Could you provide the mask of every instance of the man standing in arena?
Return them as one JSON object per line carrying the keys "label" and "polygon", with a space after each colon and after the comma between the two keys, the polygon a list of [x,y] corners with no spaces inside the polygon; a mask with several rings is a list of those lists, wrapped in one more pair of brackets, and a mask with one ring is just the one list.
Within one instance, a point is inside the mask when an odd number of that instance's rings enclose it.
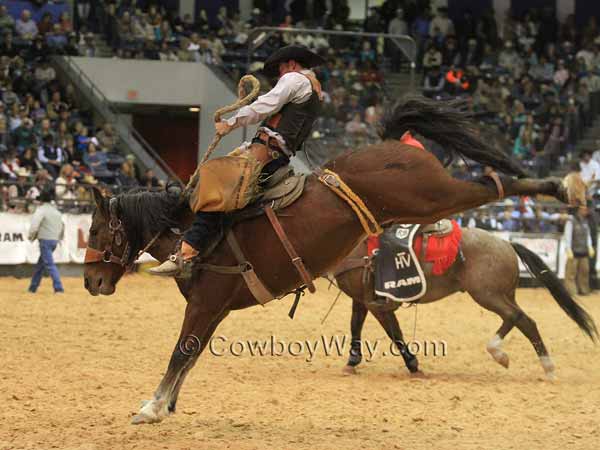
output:
{"label": "man standing in arena", "polygon": [[[310,133],[313,125],[320,112],[322,100],[321,86],[314,73],[309,69],[325,62],[320,56],[303,46],[291,45],[277,50],[266,60],[263,71],[267,76],[280,78],[274,88],[237,112],[233,117],[215,124],[217,134],[223,136],[236,128],[261,123],[251,143],[246,143],[226,157],[215,159],[200,166],[200,178],[204,181],[198,185],[198,193],[193,194],[195,200],[190,203],[196,215],[193,224],[184,234],[180,249],[161,265],[150,270],[151,274],[166,276],[188,276],[190,264],[196,256],[208,253],[222,229],[223,212],[243,208],[253,197],[253,193],[258,191],[261,181],[267,178],[280,168],[288,165],[290,157],[294,156]],[[216,205],[214,192],[223,176],[215,176],[208,168],[221,165],[222,170],[226,171],[228,180],[235,179],[234,184],[240,179],[249,180],[247,188],[236,197],[245,199],[241,202],[231,202],[231,195],[220,196],[220,201]],[[243,159],[242,164],[249,169],[244,173],[238,173],[233,164],[228,166],[228,161],[233,161]],[[225,186],[223,190],[231,190],[231,186]]]}
{"label": "man standing in arena", "polygon": [[40,284],[45,269],[53,280],[54,293],[63,293],[64,289],[61,281],[59,272],[53,258],[53,253],[57,246],[59,241],[63,239],[64,233],[64,225],[62,221],[61,213],[57,209],[51,202],[54,196],[54,192],[51,188],[46,187],[37,199],[43,204],[38,207],[33,216],[28,239],[32,241],[37,239],[39,243],[40,255],[28,290],[32,293],[36,292]]}
{"label": "man standing in arena", "polygon": [[567,259],[565,271],[565,285],[572,295],[586,295],[590,293],[589,278],[589,258],[593,258],[594,254],[589,226],[587,222],[587,218],[588,210],[586,206],[581,206],[573,209],[565,225],[564,232],[565,244]]}

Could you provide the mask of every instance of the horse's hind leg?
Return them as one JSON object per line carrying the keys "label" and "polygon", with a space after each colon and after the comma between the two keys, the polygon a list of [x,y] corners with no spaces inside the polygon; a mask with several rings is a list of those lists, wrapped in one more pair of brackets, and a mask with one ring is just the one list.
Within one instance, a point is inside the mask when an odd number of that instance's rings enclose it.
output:
{"label": "horse's hind leg", "polygon": [[499,315],[502,320],[502,324],[493,337],[486,346],[486,349],[493,359],[505,368],[509,368],[509,357],[501,348],[504,339],[516,324],[520,317],[524,314],[514,300],[514,287],[511,293],[504,294],[495,289],[469,289],[468,292],[477,303],[484,308]]}
{"label": "horse's hind leg", "polygon": [[540,335],[535,322],[516,304],[514,291],[510,294],[502,294],[491,296],[490,295],[482,296],[477,293],[470,292],[475,301],[485,308],[496,313],[502,318],[503,322],[496,334],[488,343],[486,348],[495,361],[508,369],[509,361],[508,355],[501,348],[502,341],[511,329],[515,326],[526,336],[533,346],[538,356],[546,374],[549,379],[554,379],[554,365],[549,355]]}
{"label": "horse's hind leg", "polygon": [[362,348],[361,333],[368,311],[366,307],[362,301],[352,298],[351,332],[352,336],[351,346],[347,363],[343,370],[344,373],[349,374],[355,374],[356,372],[355,367],[361,363],[362,359]]}
{"label": "horse's hind leg", "polygon": [[540,335],[535,321],[528,316],[523,312],[515,323],[519,330],[528,338],[535,350],[540,360],[542,366],[547,378],[550,380],[555,380],[555,366]]}
{"label": "horse's hind leg", "polygon": [[398,349],[404,361],[407,368],[411,374],[422,375],[422,373],[418,367],[418,358],[410,352],[404,340],[403,335],[394,311],[379,311],[375,308],[370,308],[369,310],[375,317],[384,329],[391,340]]}

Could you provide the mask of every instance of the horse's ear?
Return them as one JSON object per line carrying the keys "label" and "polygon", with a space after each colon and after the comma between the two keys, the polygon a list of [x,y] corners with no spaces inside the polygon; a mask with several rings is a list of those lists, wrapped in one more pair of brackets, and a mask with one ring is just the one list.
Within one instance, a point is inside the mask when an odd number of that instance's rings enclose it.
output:
{"label": "horse's ear", "polygon": [[96,186],[92,186],[91,190],[94,198],[94,201],[97,207],[101,212],[105,216],[107,212],[107,200],[100,189]]}

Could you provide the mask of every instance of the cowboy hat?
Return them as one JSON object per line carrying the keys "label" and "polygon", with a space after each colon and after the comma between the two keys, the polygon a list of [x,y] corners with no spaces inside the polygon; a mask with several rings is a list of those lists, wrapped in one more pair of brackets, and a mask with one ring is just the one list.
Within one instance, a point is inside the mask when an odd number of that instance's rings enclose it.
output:
{"label": "cowboy hat", "polygon": [[82,182],[85,184],[95,185],[99,183],[98,182],[92,175],[86,174],[83,178]]}
{"label": "cowboy hat", "polygon": [[21,167],[16,171],[16,175],[19,177],[28,177],[32,174],[25,168]]}
{"label": "cowboy hat", "polygon": [[268,57],[264,64],[263,73],[268,76],[276,76],[278,73],[279,64],[292,60],[296,61],[305,68],[311,68],[325,63],[326,61],[320,56],[304,46],[298,45],[289,45],[276,51]]}

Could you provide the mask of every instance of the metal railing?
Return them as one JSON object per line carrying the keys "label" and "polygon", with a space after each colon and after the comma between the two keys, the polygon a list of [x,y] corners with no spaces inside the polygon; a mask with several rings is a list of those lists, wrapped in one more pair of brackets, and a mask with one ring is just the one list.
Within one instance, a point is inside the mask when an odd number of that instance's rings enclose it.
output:
{"label": "metal railing", "polygon": [[247,66],[250,66],[254,52],[264,44],[270,36],[280,33],[285,34],[303,34],[371,38],[380,39],[378,38],[388,39],[400,50],[410,63],[411,85],[411,89],[414,89],[414,81],[416,65],[417,45],[413,38],[407,35],[350,31],[342,31],[318,29],[294,28],[264,27],[257,27],[250,32],[248,38],[247,61]]}
{"label": "metal railing", "polygon": [[88,99],[98,111],[105,121],[110,122],[121,140],[138,158],[145,167],[149,169],[153,169],[159,178],[170,179],[182,182],[177,175],[135,128],[124,121],[113,107],[111,102],[72,57],[68,56],[53,56],[53,61],[62,71],[67,76],[73,81],[76,86]]}

